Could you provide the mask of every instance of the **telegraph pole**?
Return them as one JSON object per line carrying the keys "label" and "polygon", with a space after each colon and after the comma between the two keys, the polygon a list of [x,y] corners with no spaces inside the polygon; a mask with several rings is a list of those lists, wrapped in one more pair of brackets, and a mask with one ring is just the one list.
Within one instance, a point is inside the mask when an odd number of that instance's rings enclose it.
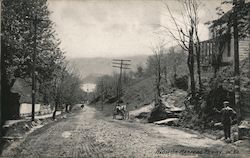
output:
{"label": "telegraph pole", "polygon": [[104,105],[103,106],[104,102],[104,82],[102,78],[101,81],[101,105],[102,103],[101,108],[102,112],[103,111]]}
{"label": "telegraph pole", "polygon": [[36,14],[36,16],[33,18],[29,18],[31,17],[26,16],[26,19],[32,21],[34,28],[34,40],[33,38],[34,42],[33,53],[32,60],[33,58],[32,69],[32,113],[31,120],[34,121],[35,119],[35,103],[36,97],[35,99],[36,91],[36,71],[35,73],[36,67],[36,56],[37,52],[36,54],[37,38],[37,24],[41,22],[42,21],[43,21],[42,19],[38,19]]}
{"label": "telegraph pole", "polygon": [[234,0],[233,3],[234,7],[233,8],[233,25],[234,47],[234,82],[235,100],[235,105],[237,109],[237,116],[238,124],[240,123],[241,117],[240,97],[240,78],[239,61],[239,50],[238,33],[238,28],[237,13],[239,4],[238,0]]}
{"label": "telegraph pole", "polygon": [[[248,69],[249,73],[248,71],[248,76],[250,79],[250,44],[249,42],[248,54],[249,52],[248,56],[249,54],[249,65],[248,63],[249,67],[249,71]],[[250,11],[248,11],[248,21],[250,24]],[[250,37],[248,37],[249,38],[250,40]]]}
{"label": "telegraph pole", "polygon": [[113,66],[112,67],[121,69],[120,70],[119,79],[118,79],[117,94],[117,98],[119,101],[122,94],[122,71],[128,69],[130,69],[128,66],[132,64],[128,63],[129,62],[132,60],[117,59],[113,59],[112,62]]}

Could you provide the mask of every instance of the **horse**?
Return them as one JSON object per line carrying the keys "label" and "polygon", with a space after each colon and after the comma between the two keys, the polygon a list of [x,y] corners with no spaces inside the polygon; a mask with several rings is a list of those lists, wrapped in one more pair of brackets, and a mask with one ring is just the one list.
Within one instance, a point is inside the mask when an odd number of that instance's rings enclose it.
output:
{"label": "horse", "polygon": [[128,119],[129,118],[129,114],[127,110],[126,105],[116,105],[116,107],[114,109],[113,115],[113,119],[116,119],[116,115],[121,115],[123,120]]}

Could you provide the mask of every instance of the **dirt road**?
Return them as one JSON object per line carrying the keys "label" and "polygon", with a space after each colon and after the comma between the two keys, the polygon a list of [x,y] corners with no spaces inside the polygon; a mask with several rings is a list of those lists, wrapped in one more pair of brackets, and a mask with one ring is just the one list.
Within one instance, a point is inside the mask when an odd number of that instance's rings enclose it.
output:
{"label": "dirt road", "polygon": [[87,106],[83,109],[69,115],[68,118],[62,120],[45,126],[28,135],[23,142],[18,145],[14,150],[6,150],[2,155],[6,157],[31,158],[42,157],[42,158],[73,157],[99,158],[106,157],[156,157],[243,157],[234,146],[226,144],[219,140],[213,140],[202,136],[198,134],[193,134],[168,127],[162,127],[151,124],[142,124],[131,122],[118,120],[114,120],[110,117],[105,117],[95,109]]}

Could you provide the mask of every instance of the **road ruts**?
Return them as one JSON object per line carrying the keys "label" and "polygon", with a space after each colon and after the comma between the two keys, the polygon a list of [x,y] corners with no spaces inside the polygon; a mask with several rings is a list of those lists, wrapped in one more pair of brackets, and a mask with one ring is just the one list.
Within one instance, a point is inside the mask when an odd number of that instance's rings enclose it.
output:
{"label": "road ruts", "polygon": [[[235,149],[219,140],[215,141],[197,134],[193,134],[168,127],[161,127],[150,124],[141,124],[118,120],[114,120],[110,117],[105,117],[93,108],[87,106],[83,109],[80,109],[72,113],[65,119],[47,125],[39,129],[28,135],[24,141],[13,151],[7,152],[3,156],[7,157],[26,158],[105,158],[134,157],[138,158],[165,157],[202,157],[203,155],[194,154],[203,150],[203,148],[207,151],[212,152],[207,156],[220,157],[222,156],[217,154],[217,150],[231,151]],[[242,157],[238,154],[233,154],[232,157]],[[232,156],[227,154],[226,157],[230,157]]]}

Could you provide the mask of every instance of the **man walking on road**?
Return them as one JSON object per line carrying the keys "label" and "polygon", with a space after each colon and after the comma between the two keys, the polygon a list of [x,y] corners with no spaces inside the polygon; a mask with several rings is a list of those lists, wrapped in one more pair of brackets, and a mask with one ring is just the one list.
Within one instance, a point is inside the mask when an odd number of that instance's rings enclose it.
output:
{"label": "man walking on road", "polygon": [[222,114],[222,121],[221,121],[223,126],[225,138],[226,142],[227,140],[231,141],[231,127],[233,116],[237,115],[236,114],[236,113],[230,106],[229,108],[229,103],[228,101],[224,101],[223,103],[224,107],[220,110],[222,111],[220,111],[215,108],[215,111]]}

